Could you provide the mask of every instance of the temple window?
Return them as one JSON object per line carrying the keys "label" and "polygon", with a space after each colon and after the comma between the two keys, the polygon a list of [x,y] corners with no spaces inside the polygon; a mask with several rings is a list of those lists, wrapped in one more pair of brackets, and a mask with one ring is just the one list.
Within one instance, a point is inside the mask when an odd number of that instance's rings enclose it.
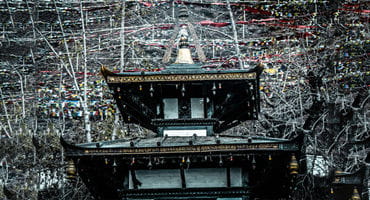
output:
{"label": "temple window", "polygon": [[176,98],[165,98],[163,99],[164,109],[164,119],[178,119],[179,117],[178,103],[178,99]]}
{"label": "temple window", "polygon": [[181,99],[175,98],[164,98],[163,101],[164,119],[195,118],[204,118],[205,113],[204,108],[204,99],[202,98],[179,98]]}
{"label": "temple window", "polygon": [[204,118],[204,102],[203,98],[191,98],[191,118]]}

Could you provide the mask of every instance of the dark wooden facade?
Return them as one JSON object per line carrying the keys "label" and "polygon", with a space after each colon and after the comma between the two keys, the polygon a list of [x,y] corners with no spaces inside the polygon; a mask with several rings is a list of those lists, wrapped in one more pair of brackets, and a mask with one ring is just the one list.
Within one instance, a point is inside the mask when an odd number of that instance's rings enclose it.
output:
{"label": "dark wooden facade", "polygon": [[225,137],[209,137],[180,137],[156,138],[133,141],[125,141],[105,142],[76,145],[72,145],[62,140],[68,158],[72,159],[77,168],[78,174],[83,180],[97,199],[167,199],[212,198],[277,199],[275,198],[287,199],[290,191],[291,181],[295,175],[294,168],[289,168],[295,156],[300,157],[299,151],[301,143],[301,138],[291,140],[259,138]]}
{"label": "dark wooden facade", "polygon": [[[193,64],[173,64],[161,71],[149,72],[145,71],[139,72],[127,72],[114,74],[103,67],[102,72],[113,94],[125,122],[132,123],[136,123],[157,133],[162,136],[166,130],[183,129],[183,126],[193,126],[194,129],[206,129],[206,135],[211,135],[214,133],[220,133],[246,120],[252,120],[257,119],[259,110],[259,78],[262,68],[258,67],[247,70],[211,70],[202,68],[201,65]],[[178,105],[171,105],[174,103]]]}
{"label": "dark wooden facade", "polygon": [[207,69],[195,64],[173,64],[160,71],[150,71],[113,73],[103,67],[102,72],[113,94],[125,122],[138,124],[157,133],[157,137],[121,140],[72,145],[61,139],[69,164],[70,178],[78,174],[89,188],[93,195],[98,199],[246,199],[288,199],[296,176],[299,172],[299,163],[303,138],[300,136],[292,140],[258,137],[231,136],[223,135],[222,132],[239,124],[244,121],[257,119],[259,110],[259,76],[262,70],[260,66],[250,69]]}

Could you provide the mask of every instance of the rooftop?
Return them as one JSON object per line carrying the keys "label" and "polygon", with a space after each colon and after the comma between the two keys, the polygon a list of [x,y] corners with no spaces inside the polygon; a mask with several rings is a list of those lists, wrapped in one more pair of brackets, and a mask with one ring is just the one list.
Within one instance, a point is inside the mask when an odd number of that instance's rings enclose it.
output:
{"label": "rooftop", "polygon": [[[146,147],[154,147],[158,146],[158,142],[160,142],[160,146],[166,147],[173,146],[185,146],[189,145],[189,141],[192,141],[192,145],[205,145],[228,144],[257,144],[276,143],[287,142],[291,140],[276,138],[250,137],[249,138],[245,137],[222,136],[218,137],[216,136],[184,137],[180,137],[173,136],[169,137],[141,138],[138,138],[130,140],[122,140],[102,142],[92,143],[79,144],[75,146],[86,148],[96,148],[98,143],[100,148],[126,148],[133,147],[132,144],[137,148]],[[216,141],[219,140],[219,143]]]}
{"label": "rooftop", "polygon": [[239,153],[255,151],[267,151],[265,152],[280,151],[295,152],[299,150],[303,137],[299,136],[296,138],[290,140],[286,139],[266,138],[260,137],[208,136],[199,137],[195,136],[191,137],[168,137],[147,138],[139,138],[128,140],[119,140],[103,142],[97,142],[81,144],[70,144],[61,137],[61,145],[65,148],[67,156],[103,156],[112,155],[143,156],[148,155],[197,154],[203,154],[222,153],[227,154],[233,152]]}

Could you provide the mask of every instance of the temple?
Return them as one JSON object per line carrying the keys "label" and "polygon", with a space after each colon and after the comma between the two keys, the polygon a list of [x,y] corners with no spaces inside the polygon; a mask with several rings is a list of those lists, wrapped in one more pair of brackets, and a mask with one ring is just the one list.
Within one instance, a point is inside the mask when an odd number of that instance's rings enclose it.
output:
{"label": "temple", "polygon": [[365,177],[369,175],[364,173],[368,173],[368,167],[363,166],[360,169],[353,173],[349,173],[340,171],[336,171],[334,177],[332,184],[331,192],[333,199],[338,200],[345,200],[349,199],[353,200],[368,199],[367,196],[367,192],[363,191],[367,189],[367,180],[365,186]]}
{"label": "temple", "polygon": [[349,144],[350,147],[359,150],[357,151],[362,151],[366,152],[366,156],[364,162],[359,165],[358,169],[351,173],[347,172],[344,172],[340,170],[336,170],[334,174],[334,178],[332,181],[331,195],[332,199],[337,200],[345,200],[349,199],[354,200],[369,199],[369,187],[370,165],[370,154],[369,150],[370,144],[370,137],[360,140],[355,140]]}
{"label": "temple", "polygon": [[223,133],[247,120],[256,120],[260,109],[259,82],[262,66],[257,66],[250,69],[208,69],[193,61],[189,47],[187,31],[192,26],[181,26],[178,54],[175,63],[169,65],[160,71],[147,71],[114,73],[102,66],[102,73],[113,95],[125,123],[135,123],[156,133],[157,137],[96,142],[84,144],[70,144],[62,138],[61,142],[64,148],[68,162],[67,172],[69,179],[79,175],[96,199],[209,199],[216,200],[289,199],[296,176],[301,172],[300,163],[302,140],[301,135],[293,140],[247,136],[235,136]]}

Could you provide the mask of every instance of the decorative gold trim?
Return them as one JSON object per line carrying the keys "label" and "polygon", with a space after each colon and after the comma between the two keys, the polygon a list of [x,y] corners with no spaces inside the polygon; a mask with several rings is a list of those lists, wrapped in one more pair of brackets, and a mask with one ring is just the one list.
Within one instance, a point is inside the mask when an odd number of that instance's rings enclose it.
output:
{"label": "decorative gold trim", "polygon": [[113,76],[109,75],[107,78],[107,82],[110,83],[121,83],[144,82],[167,82],[188,81],[192,81],[215,80],[239,80],[252,79],[256,79],[256,73],[254,72],[252,73],[228,73],[206,74],[182,74],[160,75],[140,75],[132,76],[134,75],[124,76]]}
{"label": "decorative gold trim", "polygon": [[108,68],[103,65],[101,67],[101,72],[105,79],[108,77],[106,76],[109,76],[115,74],[108,69]]}
{"label": "decorative gold trim", "polygon": [[161,147],[136,148],[114,148],[88,149],[84,150],[85,155],[86,154],[130,154],[128,155],[137,154],[148,154],[159,153],[163,154],[176,153],[195,153],[225,151],[232,151],[255,150],[279,150],[279,144],[220,144],[221,145],[186,146]]}

